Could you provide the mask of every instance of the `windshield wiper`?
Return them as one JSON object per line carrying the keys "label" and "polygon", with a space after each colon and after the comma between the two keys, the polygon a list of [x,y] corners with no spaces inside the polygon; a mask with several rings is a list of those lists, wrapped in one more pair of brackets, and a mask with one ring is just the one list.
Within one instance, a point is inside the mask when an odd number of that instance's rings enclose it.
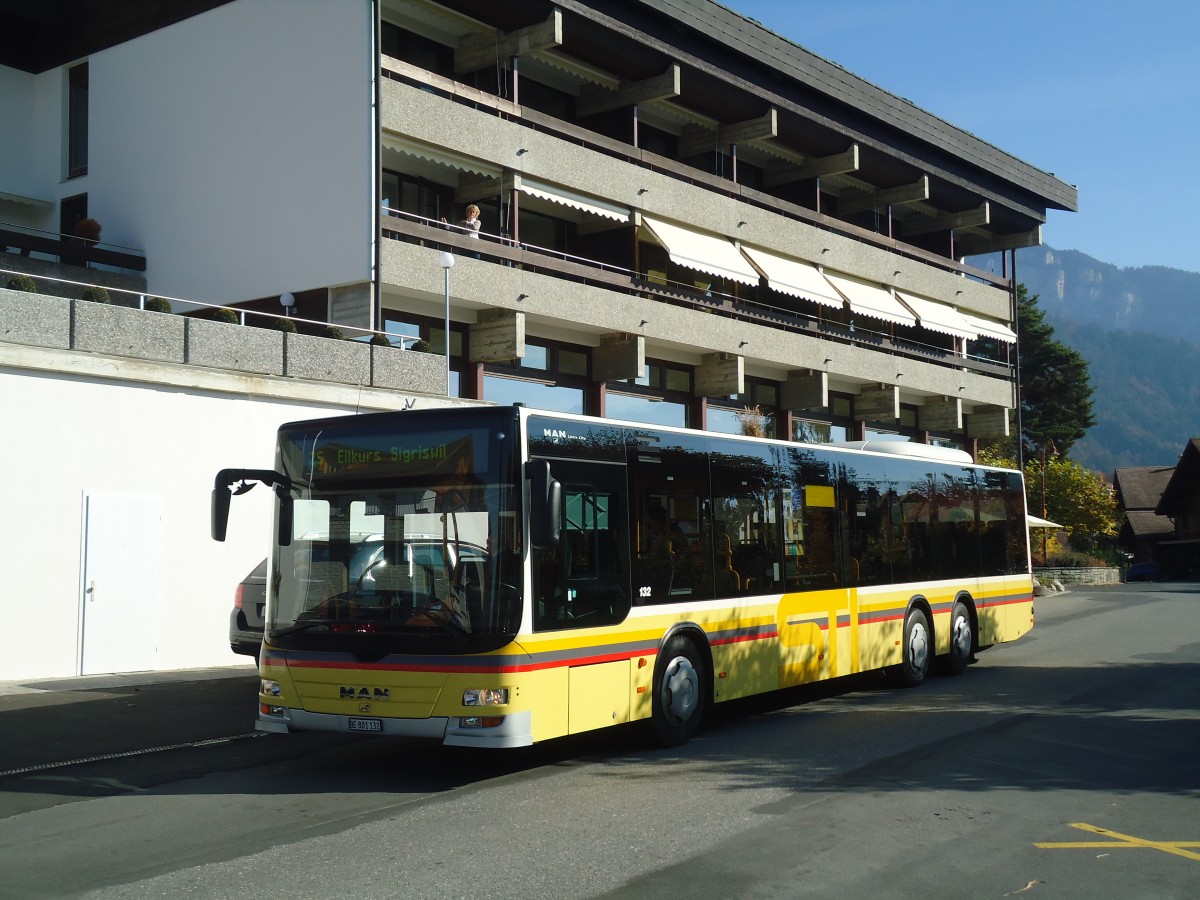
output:
{"label": "windshield wiper", "polygon": [[269,637],[273,639],[308,630],[324,625],[328,625],[332,621],[327,619],[317,620],[304,622],[300,622],[286,628],[275,630],[269,633]]}

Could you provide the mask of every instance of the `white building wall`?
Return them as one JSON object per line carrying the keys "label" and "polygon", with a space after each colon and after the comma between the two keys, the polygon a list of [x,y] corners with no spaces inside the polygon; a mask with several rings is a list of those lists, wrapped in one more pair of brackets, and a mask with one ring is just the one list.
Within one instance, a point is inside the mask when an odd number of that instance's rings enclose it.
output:
{"label": "white building wall", "polygon": [[371,5],[367,0],[240,0],[90,56],[89,172],[63,193],[89,193],[89,214],[102,224],[104,241],[146,251],[148,290],[156,294],[216,303],[371,279],[373,258],[374,84]]}
{"label": "white building wall", "polygon": [[[3,137],[0,141],[0,191],[54,203],[61,195],[61,155],[55,151],[60,145],[63,74],[59,71],[35,75],[0,66],[0,119]],[[56,232],[57,206],[37,207],[0,200],[0,222]]]}
{"label": "white building wall", "polygon": [[[162,556],[144,563],[159,568],[161,589],[153,615],[157,624],[153,668],[162,670],[248,662],[229,651],[228,622],[236,585],[269,551],[272,494],[262,486],[233,500],[227,542],[215,543],[209,535],[210,497],[216,471],[228,467],[273,468],[275,431],[285,421],[402,406],[413,398],[381,391],[369,397],[360,388],[235,375],[96,356],[71,354],[69,366],[30,368],[30,361],[56,352],[7,347],[8,357],[24,365],[0,365],[0,407],[3,411],[7,464],[0,530],[0,680],[78,675],[83,604],[84,496],[93,492],[159,497],[163,509]],[[445,399],[419,398],[420,406],[445,405]],[[142,652],[131,647],[131,659]]]}

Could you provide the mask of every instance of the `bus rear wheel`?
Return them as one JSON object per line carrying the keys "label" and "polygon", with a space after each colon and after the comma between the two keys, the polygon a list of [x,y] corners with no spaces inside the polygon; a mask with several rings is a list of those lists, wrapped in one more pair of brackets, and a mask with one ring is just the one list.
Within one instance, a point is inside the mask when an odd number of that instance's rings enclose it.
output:
{"label": "bus rear wheel", "polygon": [[954,602],[950,627],[950,649],[946,662],[946,669],[950,675],[961,675],[965,672],[973,657],[974,645],[974,635],[969,611],[962,602]]}
{"label": "bus rear wheel", "polygon": [[904,627],[902,663],[899,672],[901,681],[905,687],[916,687],[923,683],[929,672],[932,643],[928,620],[923,610],[914,607],[906,617]]}
{"label": "bus rear wheel", "polygon": [[652,726],[656,738],[662,746],[676,746],[687,742],[699,726],[707,699],[705,667],[700,654],[690,639],[677,635],[670,637],[657,656],[653,687]]}

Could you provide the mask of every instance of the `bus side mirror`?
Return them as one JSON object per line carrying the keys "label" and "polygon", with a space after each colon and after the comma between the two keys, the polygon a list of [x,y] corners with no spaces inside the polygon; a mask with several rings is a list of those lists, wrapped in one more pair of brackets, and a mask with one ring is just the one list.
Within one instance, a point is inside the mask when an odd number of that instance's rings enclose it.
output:
{"label": "bus side mirror", "polygon": [[561,535],[562,488],[560,483],[551,476],[549,462],[544,460],[533,460],[526,463],[526,476],[530,483],[530,542],[533,547],[539,549],[551,549],[559,546]]}
{"label": "bus side mirror", "polygon": [[226,538],[227,529],[231,498],[231,494],[227,485],[217,483],[213,490],[211,497],[211,521],[210,526],[212,539],[223,542]]}
{"label": "bus side mirror", "polygon": [[277,537],[279,546],[289,546],[292,540],[294,516],[294,503],[291,495],[281,492],[276,492],[279,496],[278,511],[278,533]]}

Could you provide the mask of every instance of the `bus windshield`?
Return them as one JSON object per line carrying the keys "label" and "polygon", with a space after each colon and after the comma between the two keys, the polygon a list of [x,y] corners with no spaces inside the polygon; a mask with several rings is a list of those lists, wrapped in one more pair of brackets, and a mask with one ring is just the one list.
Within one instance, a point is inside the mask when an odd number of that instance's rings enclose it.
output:
{"label": "bus windshield", "polygon": [[273,648],[349,652],[361,659],[376,659],[391,653],[438,652],[478,652],[505,644],[514,636],[520,624],[519,559],[519,494],[515,494],[504,433],[487,428],[431,430],[381,430],[377,424],[356,425],[347,420],[335,429],[308,428],[281,431],[278,463],[291,482],[290,523],[276,548],[267,608],[266,639]]}

